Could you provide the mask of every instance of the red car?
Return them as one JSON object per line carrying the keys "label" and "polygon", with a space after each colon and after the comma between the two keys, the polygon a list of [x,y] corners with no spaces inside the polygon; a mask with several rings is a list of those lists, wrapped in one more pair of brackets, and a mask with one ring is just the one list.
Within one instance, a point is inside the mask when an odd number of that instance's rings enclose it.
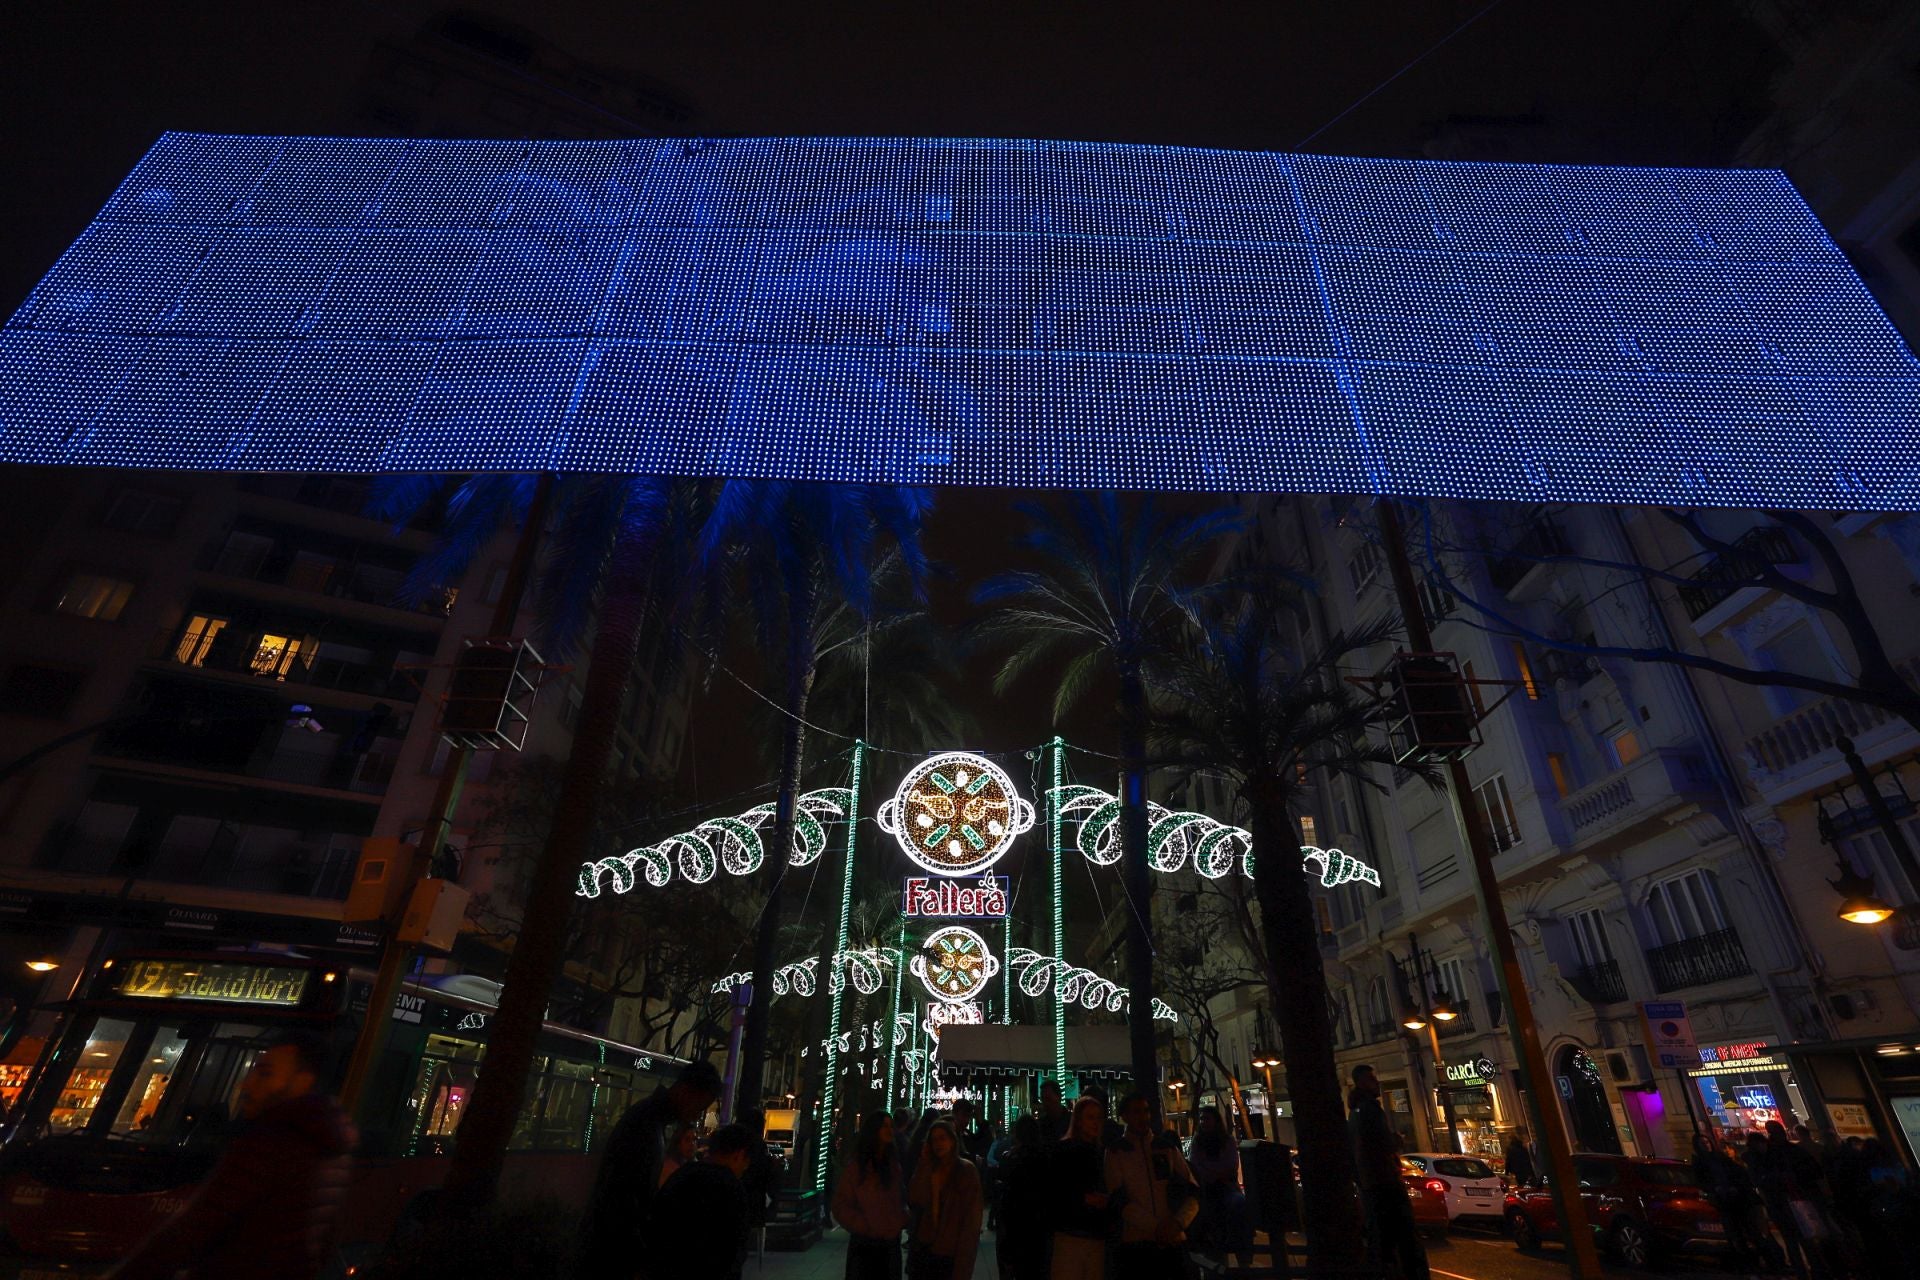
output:
{"label": "red car", "polygon": [[[1645,1267],[1667,1255],[1688,1251],[1715,1250],[1725,1244],[1725,1229],[1717,1211],[1707,1200],[1690,1165],[1679,1161],[1577,1153],[1572,1159],[1589,1223],[1600,1243],[1627,1265]],[[1542,1241],[1565,1236],[1551,1194],[1546,1188],[1522,1188],[1506,1196],[1506,1219],[1511,1236],[1522,1251],[1537,1249]]]}
{"label": "red car", "polygon": [[1432,1236],[1444,1236],[1447,1232],[1450,1220],[1447,1197],[1447,1185],[1444,1181],[1425,1172],[1418,1164],[1403,1158],[1400,1162],[1403,1179],[1406,1185],[1415,1224],[1418,1230]]}

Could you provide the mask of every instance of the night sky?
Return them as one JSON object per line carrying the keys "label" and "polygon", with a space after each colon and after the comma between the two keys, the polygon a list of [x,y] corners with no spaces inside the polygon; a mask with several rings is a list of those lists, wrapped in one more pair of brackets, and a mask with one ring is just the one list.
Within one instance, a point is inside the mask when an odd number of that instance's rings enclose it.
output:
{"label": "night sky", "polygon": [[[505,16],[563,51],[653,83],[692,108],[691,133],[725,134],[1004,135],[1364,154],[1528,160],[1706,164],[1724,161],[1763,101],[1770,60],[1738,4],[1631,0],[1432,0],[1428,3],[1000,4],[947,5],[625,4],[552,0],[536,5],[473,3],[464,8]],[[451,6],[417,3],[201,0],[197,3],[11,5],[0,24],[7,88],[0,147],[0,306],[17,304],[162,130],[331,134],[352,131],[379,48],[407,42]],[[931,548],[955,570],[933,601],[942,620],[963,623],[970,584],[1006,558],[1013,521],[1003,493],[944,492]],[[1050,691],[1040,682],[1012,699],[991,700],[979,661],[954,672],[948,686],[982,721],[983,746],[1021,747],[1051,734]],[[715,700],[696,732],[702,796],[724,795],[761,768],[738,739],[747,725],[737,694]],[[1082,741],[1106,738],[1107,716],[1094,709],[1061,729]],[[634,134],[663,130],[636,120]]]}

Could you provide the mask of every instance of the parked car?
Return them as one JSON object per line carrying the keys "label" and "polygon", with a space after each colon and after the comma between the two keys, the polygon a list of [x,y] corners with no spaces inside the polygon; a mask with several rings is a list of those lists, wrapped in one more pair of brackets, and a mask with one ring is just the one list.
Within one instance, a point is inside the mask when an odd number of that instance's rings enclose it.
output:
{"label": "parked car", "polygon": [[1450,1220],[1481,1218],[1497,1224],[1504,1215],[1505,1180],[1485,1161],[1471,1156],[1440,1153],[1408,1153],[1403,1158],[1417,1166],[1420,1171],[1439,1183],[1444,1194]]}
{"label": "parked car", "polygon": [[1417,1229],[1431,1236],[1446,1235],[1450,1220],[1444,1183],[1440,1179],[1430,1176],[1412,1159],[1404,1158],[1400,1161],[1402,1173]]}
{"label": "parked car", "polygon": [[[1682,1252],[1718,1251],[1725,1246],[1725,1228],[1716,1209],[1707,1201],[1690,1164],[1677,1161],[1575,1153],[1573,1162],[1588,1220],[1599,1241],[1621,1262],[1638,1267],[1648,1266],[1665,1256]],[[1537,1249],[1542,1240],[1565,1238],[1551,1192],[1544,1188],[1520,1188],[1506,1197],[1506,1219],[1511,1236],[1522,1250]]]}

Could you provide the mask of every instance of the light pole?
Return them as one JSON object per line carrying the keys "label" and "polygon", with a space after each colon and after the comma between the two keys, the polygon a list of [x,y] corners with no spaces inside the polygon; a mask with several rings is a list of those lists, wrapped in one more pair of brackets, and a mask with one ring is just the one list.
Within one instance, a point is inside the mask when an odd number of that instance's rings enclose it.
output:
{"label": "light pole", "polygon": [[1411,955],[1411,964],[1416,974],[1420,1007],[1409,1015],[1402,1025],[1416,1034],[1423,1030],[1427,1031],[1434,1073],[1434,1091],[1439,1103],[1450,1146],[1449,1154],[1459,1151],[1458,1127],[1446,1081],[1445,1067],[1436,1024],[1450,1022],[1459,1015],[1443,989],[1437,996],[1429,996],[1425,963],[1417,943],[1417,935],[1410,931],[1408,938]]}
{"label": "light pole", "polygon": [[1283,1059],[1271,1050],[1255,1049],[1252,1056],[1251,1065],[1263,1073],[1265,1093],[1265,1138],[1273,1141],[1277,1114],[1277,1103],[1275,1099],[1271,1072],[1274,1067],[1283,1065]]}

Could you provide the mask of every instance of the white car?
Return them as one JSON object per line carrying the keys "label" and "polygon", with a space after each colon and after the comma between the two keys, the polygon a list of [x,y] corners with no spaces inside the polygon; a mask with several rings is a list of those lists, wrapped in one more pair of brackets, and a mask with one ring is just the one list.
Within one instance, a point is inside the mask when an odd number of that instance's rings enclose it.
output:
{"label": "white car", "polygon": [[1404,1153],[1403,1158],[1415,1165],[1433,1182],[1441,1183],[1450,1221],[1479,1218],[1498,1223],[1504,1220],[1505,1204],[1504,1180],[1484,1161],[1479,1158],[1457,1154],[1433,1153]]}

